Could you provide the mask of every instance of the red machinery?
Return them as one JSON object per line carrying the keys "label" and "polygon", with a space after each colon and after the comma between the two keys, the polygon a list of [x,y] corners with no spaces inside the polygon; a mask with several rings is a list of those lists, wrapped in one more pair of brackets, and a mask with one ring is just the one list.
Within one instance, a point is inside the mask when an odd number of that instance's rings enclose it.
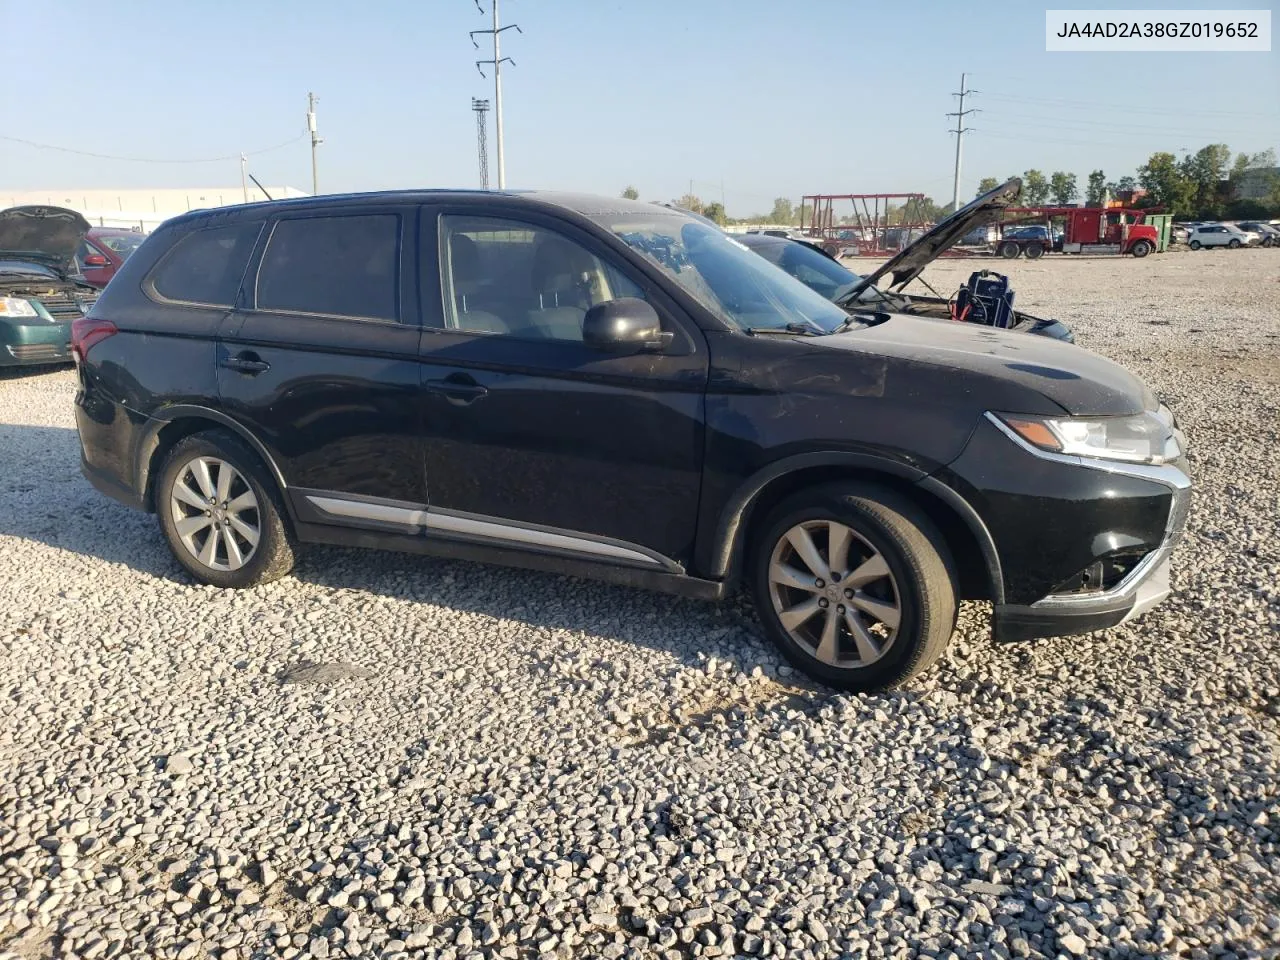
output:
{"label": "red machinery", "polygon": [[1090,207],[1045,207],[1008,208],[1005,212],[1005,220],[1054,219],[1066,220],[1061,250],[1065,253],[1117,254],[1131,254],[1136,257],[1144,257],[1159,248],[1159,233],[1156,227],[1143,221],[1145,214],[1153,212],[1115,206],[1102,208]]}
{"label": "red machinery", "polygon": [[[820,242],[823,250],[834,256],[844,252],[852,252],[861,256],[888,257],[916,239],[933,224],[924,219],[922,206],[925,196],[920,193],[890,194],[805,195],[802,199],[800,231]],[[842,223],[837,222],[835,202],[852,201],[852,218]],[[899,201],[898,209],[893,208],[894,201]],[[811,213],[806,224],[806,210]]]}

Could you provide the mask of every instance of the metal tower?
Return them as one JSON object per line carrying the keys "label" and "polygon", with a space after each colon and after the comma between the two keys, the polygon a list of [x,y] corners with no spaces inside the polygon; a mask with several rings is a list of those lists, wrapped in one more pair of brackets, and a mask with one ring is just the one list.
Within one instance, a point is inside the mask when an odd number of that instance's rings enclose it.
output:
{"label": "metal tower", "polygon": [[480,183],[481,189],[488,190],[489,184],[487,146],[487,114],[489,107],[489,100],[473,98],[471,102],[477,121],[477,143]]}

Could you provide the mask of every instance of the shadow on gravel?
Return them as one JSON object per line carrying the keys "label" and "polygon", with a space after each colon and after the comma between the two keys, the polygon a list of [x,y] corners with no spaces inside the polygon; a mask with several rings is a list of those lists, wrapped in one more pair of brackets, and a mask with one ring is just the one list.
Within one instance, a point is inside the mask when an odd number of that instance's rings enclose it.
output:
{"label": "shadow on gravel", "polygon": [[[731,641],[757,629],[754,617],[743,601],[718,605],[546,573],[400,553],[308,545],[302,552],[292,577],[327,589],[360,590],[399,599],[424,602],[539,627],[583,631],[672,653],[685,662],[696,662],[696,653],[687,640]],[[78,436],[72,428],[0,424],[0,536],[15,537],[128,567],[140,573],[178,583],[194,583],[172,558],[152,515],[131,510],[95,490],[80,473]]]}

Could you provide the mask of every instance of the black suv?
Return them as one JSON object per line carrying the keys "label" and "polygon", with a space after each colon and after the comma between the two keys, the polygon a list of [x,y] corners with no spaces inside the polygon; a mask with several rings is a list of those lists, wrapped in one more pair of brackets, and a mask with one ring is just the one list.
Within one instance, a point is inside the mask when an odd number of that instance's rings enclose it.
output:
{"label": "black suv", "polygon": [[358,545],[517,565],[718,599],[740,583],[751,591],[765,628],[791,662],[830,685],[865,690],[900,683],[927,667],[947,645],[960,598],[991,600],[997,639],[1098,631],[1141,613],[1168,595],[1168,556],[1182,526],[1190,488],[1174,420],[1139,381],[1115,364],[1069,344],[950,321],[839,308],[703,221],[655,204],[565,194],[425,191],[313,198],[196,212],[166,222],[125,264],[72,337],[81,382],[76,402],[85,476],[104,493],[155,514],[178,561],[202,583],[246,588],[286,574],[300,542]]}

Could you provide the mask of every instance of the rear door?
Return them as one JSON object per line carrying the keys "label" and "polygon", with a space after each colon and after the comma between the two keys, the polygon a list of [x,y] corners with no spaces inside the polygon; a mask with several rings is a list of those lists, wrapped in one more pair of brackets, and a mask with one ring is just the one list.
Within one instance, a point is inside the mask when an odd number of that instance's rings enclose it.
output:
{"label": "rear door", "polygon": [[350,503],[403,502],[421,505],[426,501],[418,413],[418,323],[413,206],[372,205],[319,209],[278,216],[267,222],[237,316],[217,345],[219,388],[225,411],[250,428],[275,456],[297,516],[308,521],[378,526],[375,507],[349,507]]}
{"label": "rear door", "polygon": [[[511,546],[652,566],[654,554],[679,561],[691,555],[701,480],[707,352],[702,334],[659,289],[591,234],[550,214],[506,210],[495,205],[424,207],[422,227],[423,365],[423,436],[433,527],[440,532],[487,539]],[[581,323],[589,306],[625,295],[649,300],[675,338],[663,352],[607,353],[583,344]]]}

